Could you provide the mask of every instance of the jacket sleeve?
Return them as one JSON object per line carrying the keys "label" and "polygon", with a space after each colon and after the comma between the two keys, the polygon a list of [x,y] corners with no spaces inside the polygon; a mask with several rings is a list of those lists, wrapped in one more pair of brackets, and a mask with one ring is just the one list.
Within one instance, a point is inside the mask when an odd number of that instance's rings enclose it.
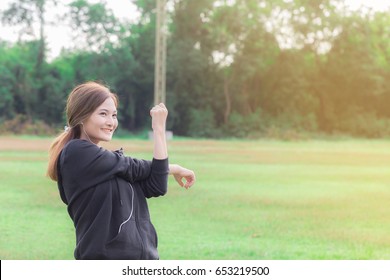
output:
{"label": "jacket sleeve", "polygon": [[141,187],[146,198],[157,197],[166,194],[168,185],[168,180],[169,170],[168,159],[158,160],[153,158],[151,169],[151,174],[147,179],[139,181],[138,183]]}
{"label": "jacket sleeve", "polygon": [[69,145],[65,151],[62,160],[62,166],[66,165],[68,174],[70,174],[79,185],[86,185],[90,186],[95,185],[113,178],[113,177],[118,176],[132,183],[136,181],[143,180],[150,177],[152,164],[152,161],[140,160],[134,159],[130,157],[125,157],[122,153],[109,151],[99,147],[87,141],[81,140],[73,140]]}

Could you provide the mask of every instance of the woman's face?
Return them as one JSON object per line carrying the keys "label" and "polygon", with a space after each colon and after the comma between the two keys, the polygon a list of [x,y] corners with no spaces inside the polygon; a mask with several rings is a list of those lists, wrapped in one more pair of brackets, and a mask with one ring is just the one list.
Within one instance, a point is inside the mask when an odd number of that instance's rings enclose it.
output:
{"label": "woman's face", "polygon": [[92,114],[81,126],[81,139],[89,140],[96,144],[97,144],[101,141],[110,141],[114,132],[118,125],[117,114],[117,110],[113,98],[107,98]]}

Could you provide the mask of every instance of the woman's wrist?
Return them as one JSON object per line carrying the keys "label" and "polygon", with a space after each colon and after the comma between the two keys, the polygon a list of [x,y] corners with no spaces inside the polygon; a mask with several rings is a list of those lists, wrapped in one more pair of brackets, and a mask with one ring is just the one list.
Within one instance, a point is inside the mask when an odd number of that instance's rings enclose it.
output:
{"label": "woman's wrist", "polygon": [[165,131],[156,132],[158,131],[154,130],[153,136],[154,140],[154,150],[153,155],[154,153],[154,158],[159,159],[164,159],[168,157],[167,145],[166,142]]}
{"label": "woman's wrist", "polygon": [[169,164],[169,174],[170,174],[172,175],[177,173],[179,169],[179,165],[175,164]]}
{"label": "woman's wrist", "polygon": [[165,133],[165,125],[156,125],[152,126],[152,129],[154,133]]}

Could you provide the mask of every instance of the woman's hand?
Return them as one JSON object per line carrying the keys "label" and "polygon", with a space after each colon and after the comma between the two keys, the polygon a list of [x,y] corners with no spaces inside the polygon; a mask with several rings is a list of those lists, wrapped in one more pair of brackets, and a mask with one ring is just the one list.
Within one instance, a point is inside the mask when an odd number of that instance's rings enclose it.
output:
{"label": "woman's hand", "polygon": [[168,111],[164,104],[160,102],[160,104],[155,106],[151,109],[150,114],[152,121],[153,136],[154,144],[153,157],[156,159],[166,159],[168,156],[168,152],[167,148],[165,130]]}
{"label": "woman's hand", "polygon": [[[169,173],[173,175],[175,179],[179,184],[181,186],[186,188],[187,189],[191,187],[195,182],[196,181],[195,174],[193,171],[182,167],[176,164],[170,164],[169,167]],[[184,183],[183,181],[184,178]]]}
{"label": "woman's hand", "polygon": [[150,114],[152,118],[152,127],[153,131],[165,132],[166,122],[168,114],[168,111],[166,107],[163,103],[160,103],[152,108],[150,112]]}

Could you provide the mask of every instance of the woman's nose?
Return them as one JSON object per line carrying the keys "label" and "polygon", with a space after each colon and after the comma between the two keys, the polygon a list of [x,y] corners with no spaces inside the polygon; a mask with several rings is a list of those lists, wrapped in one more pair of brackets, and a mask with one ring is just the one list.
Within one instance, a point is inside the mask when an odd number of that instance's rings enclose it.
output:
{"label": "woman's nose", "polygon": [[109,125],[107,126],[112,127],[114,125],[114,121],[113,118],[108,118],[106,121],[106,125]]}

